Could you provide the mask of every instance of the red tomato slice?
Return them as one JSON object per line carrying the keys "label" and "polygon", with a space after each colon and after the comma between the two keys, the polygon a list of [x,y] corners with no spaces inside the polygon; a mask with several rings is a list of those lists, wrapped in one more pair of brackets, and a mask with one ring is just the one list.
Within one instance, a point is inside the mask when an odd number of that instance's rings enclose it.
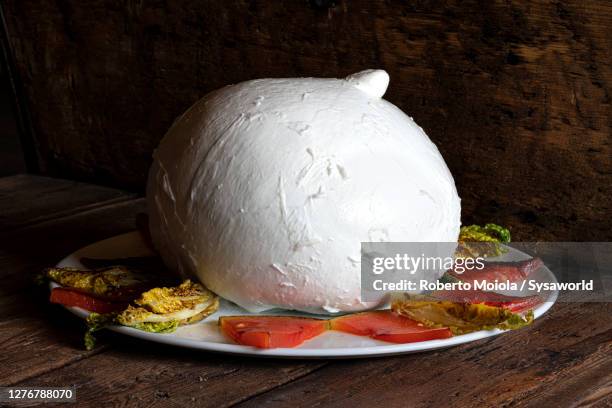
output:
{"label": "red tomato slice", "polygon": [[371,337],[375,339],[396,343],[407,343],[448,338],[452,336],[451,331],[447,328],[428,328],[421,324],[413,320],[395,313],[389,310],[377,311],[359,313],[335,318],[331,320],[331,329],[358,335]]}
{"label": "red tomato slice", "polygon": [[457,290],[453,291],[437,291],[432,294],[435,298],[461,303],[469,303],[473,304],[480,303],[490,306],[505,308],[513,312],[519,312],[533,308],[542,302],[542,298],[536,295],[523,297],[508,296],[498,293],[473,290]]}
{"label": "red tomato slice", "polygon": [[128,306],[124,303],[115,303],[102,300],[72,289],[58,287],[51,290],[50,302],[61,304],[65,306],[75,306],[92,312],[103,313],[107,313],[121,311]]}
{"label": "red tomato slice", "polygon": [[222,332],[239,344],[252,346],[260,348],[276,348],[280,347],[287,348],[295,347],[325,331],[328,325],[328,320],[285,316],[229,316],[219,318],[219,322]]}

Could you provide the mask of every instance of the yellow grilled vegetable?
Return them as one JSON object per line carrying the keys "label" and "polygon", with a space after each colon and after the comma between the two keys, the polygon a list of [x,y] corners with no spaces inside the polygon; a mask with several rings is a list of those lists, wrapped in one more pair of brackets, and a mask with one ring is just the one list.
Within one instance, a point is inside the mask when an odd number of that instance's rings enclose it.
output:
{"label": "yellow grilled vegetable", "polygon": [[116,297],[122,294],[129,294],[129,289],[143,288],[145,285],[150,284],[151,279],[144,274],[134,272],[122,266],[114,266],[95,270],[83,270],[76,268],[50,268],[45,271],[45,275],[50,279],[65,287],[76,289],[102,297]]}
{"label": "yellow grilled vegetable", "polygon": [[218,297],[199,284],[186,280],[180,286],[155,288],[143,293],[135,302],[136,306],[130,306],[116,317],[116,321],[121,324],[152,332],[172,332],[180,325],[193,323],[201,320],[211,314],[218,309]]}

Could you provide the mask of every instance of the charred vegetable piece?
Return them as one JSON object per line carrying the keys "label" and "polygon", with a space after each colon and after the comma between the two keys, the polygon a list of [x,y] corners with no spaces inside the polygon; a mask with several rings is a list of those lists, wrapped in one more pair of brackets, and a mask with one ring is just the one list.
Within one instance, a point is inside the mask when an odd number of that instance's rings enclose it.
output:
{"label": "charred vegetable piece", "polygon": [[324,332],[328,326],[328,321],[320,319],[298,317],[282,316],[228,316],[219,318],[219,324],[221,329],[224,334],[239,344],[251,346],[259,348],[290,348],[295,347],[312,338]]}
{"label": "charred vegetable piece", "polygon": [[532,323],[533,319],[533,312],[529,311],[523,316],[502,307],[489,306],[481,303],[475,304],[433,300],[424,296],[416,296],[412,298],[405,295],[405,299],[393,301],[392,310],[401,315],[417,321],[428,327],[447,327],[456,335],[482,330],[500,329],[509,330],[521,328]]}
{"label": "charred vegetable piece", "polygon": [[497,256],[505,252],[501,243],[507,243],[511,241],[511,235],[509,230],[496,224],[488,223],[484,227],[477,225],[473,225],[461,227],[458,240],[459,244],[457,251],[457,257],[484,257]]}
{"label": "charred vegetable piece", "polygon": [[498,293],[473,290],[457,290],[453,291],[436,291],[431,294],[432,297],[441,300],[445,300],[460,303],[469,303],[473,304],[482,303],[489,306],[500,307],[515,312],[519,312],[534,308],[542,302],[542,298],[536,295],[523,297],[508,296]]}
{"label": "charred vegetable piece", "polygon": [[459,241],[472,242],[496,242],[507,243],[511,241],[511,235],[508,229],[493,223],[487,223],[484,227],[477,225],[473,225],[461,227],[460,232]]}
{"label": "charred vegetable piece", "polygon": [[111,300],[131,300],[144,290],[154,285],[154,279],[144,274],[134,272],[123,266],[115,266],[106,268],[94,270],[82,270],[75,268],[48,268],[45,273],[47,277],[65,287],[86,293],[96,297]]}
{"label": "charred vegetable piece", "polygon": [[218,297],[199,284],[186,280],[180,286],[155,288],[143,293],[134,303],[138,306],[130,306],[117,316],[117,322],[123,325],[151,332],[164,333],[173,331],[180,325],[194,323],[201,320],[216,311],[218,307]]}
{"label": "charred vegetable piece", "polygon": [[72,307],[79,307],[88,311],[100,313],[107,313],[116,312],[125,309],[128,303],[123,302],[112,302],[94,297],[82,292],[68,288],[53,288],[50,297],[50,302]]}
{"label": "charred vegetable piece", "polygon": [[448,328],[442,327],[428,327],[423,324],[389,310],[377,311],[358,313],[331,319],[331,329],[363,336],[368,336],[375,339],[395,343],[408,343],[448,338],[452,336],[451,332]]}
{"label": "charred vegetable piece", "polygon": [[528,276],[542,267],[543,263],[541,259],[536,257],[528,260],[516,262],[486,262],[483,269],[467,269],[461,273],[453,271],[452,269],[447,272],[450,276],[465,282],[484,281],[494,282],[496,280],[503,282],[507,281],[514,282],[521,281],[528,277]]}

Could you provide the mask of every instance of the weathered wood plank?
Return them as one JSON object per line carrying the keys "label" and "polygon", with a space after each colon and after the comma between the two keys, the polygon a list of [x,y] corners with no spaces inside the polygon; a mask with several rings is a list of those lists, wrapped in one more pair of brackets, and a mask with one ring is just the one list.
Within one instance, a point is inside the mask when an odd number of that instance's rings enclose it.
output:
{"label": "weathered wood plank", "polygon": [[46,220],[60,217],[101,206],[132,199],[137,195],[125,191],[72,181],[31,175],[19,175],[0,178],[0,233],[5,234],[9,231],[17,228],[35,224]]}
{"label": "weathered wood plank", "polygon": [[564,406],[570,401],[609,398],[610,387],[601,387],[611,381],[612,347],[612,305],[606,303],[590,304],[561,303],[556,305],[548,316],[536,322],[533,327],[508,333],[495,338],[437,352],[377,360],[360,360],[339,362],[319,370],[316,374],[280,387],[245,402],[244,406],[258,407],[290,404],[294,406],[376,406],[380,405],[421,407],[434,406],[473,406],[499,407],[524,403],[536,406]]}
{"label": "weathered wood plank", "polygon": [[354,0],[276,2],[231,0],[220,2],[157,2],[41,1],[9,0],[3,3],[16,67],[28,100],[44,171],[142,189],[153,149],[175,117],[208,91],[230,83],[260,77],[315,76],[342,76],[366,68],[382,67],[390,72],[391,83],[387,98],[414,117],[438,145],[457,181],[467,222],[497,222],[512,226],[518,239],[612,240],[612,209],[609,193],[612,182],[612,147],[609,136],[612,125],[612,36],[608,35],[612,21],[612,3],[594,0],[552,1],[425,1],[415,2]]}
{"label": "weathered wood plank", "polygon": [[19,385],[59,386],[68,384],[76,386],[79,405],[84,407],[111,406],[170,406],[223,407],[230,406],[252,396],[306,375],[325,365],[325,361],[302,361],[253,359],[244,357],[235,357],[199,352],[121,338],[113,340],[114,349],[20,383]]}
{"label": "weathered wood plank", "polygon": [[541,407],[556,406],[595,407],[599,406],[604,407],[610,407],[612,404],[612,363],[609,359],[602,361],[597,356],[593,357],[590,356],[586,358],[581,370],[576,370],[569,375],[563,375],[562,384],[559,386],[555,386],[540,390],[537,394],[533,394],[521,401],[516,406],[524,406]]}

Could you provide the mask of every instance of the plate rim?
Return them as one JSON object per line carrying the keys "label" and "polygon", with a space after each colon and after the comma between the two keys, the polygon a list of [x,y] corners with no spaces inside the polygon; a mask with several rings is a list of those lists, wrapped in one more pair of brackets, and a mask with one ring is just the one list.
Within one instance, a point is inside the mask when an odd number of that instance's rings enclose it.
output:
{"label": "plate rim", "polygon": [[[499,329],[489,330],[484,330],[443,339],[409,343],[355,347],[323,348],[282,348],[264,349],[236,344],[216,342],[179,337],[172,333],[167,334],[146,332],[126,326],[112,325],[105,329],[132,337],[152,342],[180,347],[227,354],[257,357],[303,359],[337,359],[379,357],[430,351],[451,347],[499,335],[508,331]],[[59,267],[74,263],[73,259],[83,252],[87,252],[96,247],[123,239],[141,239],[138,231],[129,231],[90,244],[80,248],[61,259],[55,266]],[[541,318],[556,302],[559,294],[556,290],[548,295],[548,299],[534,309],[534,319]],[[83,320],[89,315],[88,311],[78,307],[62,306],[67,310]],[[548,273],[556,283],[555,275],[544,265]],[[50,289],[61,286],[54,282],[49,282]]]}

